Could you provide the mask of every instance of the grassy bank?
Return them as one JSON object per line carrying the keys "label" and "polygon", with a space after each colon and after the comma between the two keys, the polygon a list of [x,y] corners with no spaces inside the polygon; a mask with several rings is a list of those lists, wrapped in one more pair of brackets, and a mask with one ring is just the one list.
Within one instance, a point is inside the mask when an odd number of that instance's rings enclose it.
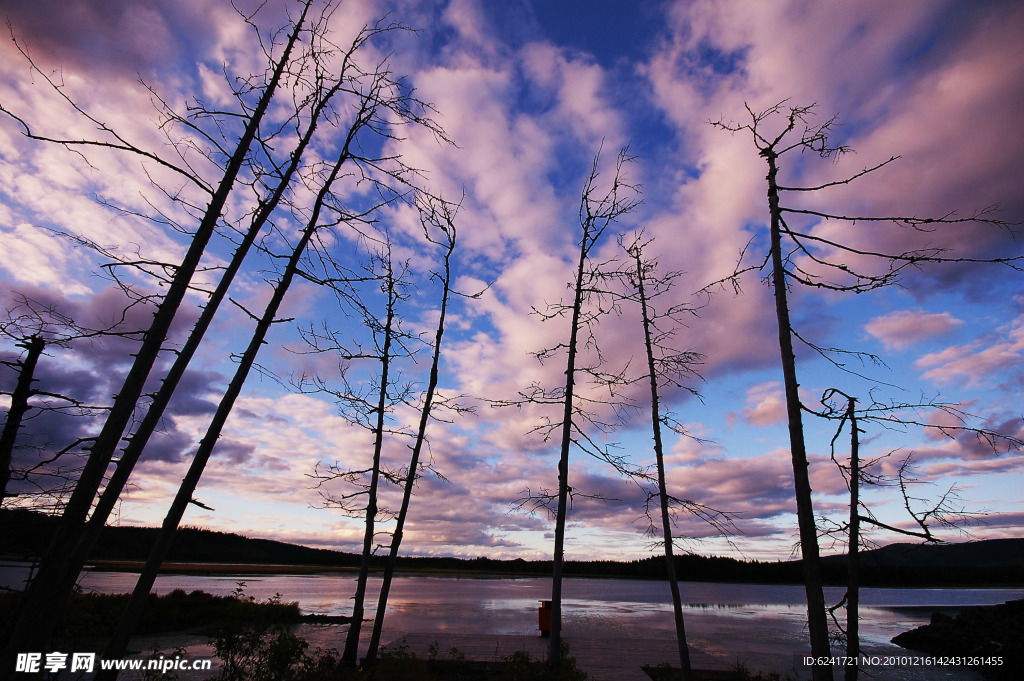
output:
{"label": "grassy bank", "polygon": [[[166,562],[161,567],[160,574],[221,575],[262,575],[273,574],[294,575],[357,572],[357,568],[345,566],[302,565],[286,564],[220,563],[190,562]],[[86,567],[100,571],[140,573],[146,563],[142,561],[124,560],[93,560]]]}
{"label": "grassy bank", "polygon": [[[271,621],[286,624],[300,623],[304,617],[296,603],[282,603],[275,601],[259,602],[236,596],[216,596],[199,590],[188,593],[179,589],[162,596],[150,595],[136,634],[156,634],[192,630],[208,633],[231,621]],[[104,639],[112,633],[129,600],[129,594],[76,593],[71,597],[58,626],[57,637],[67,640]],[[17,605],[19,593],[0,594],[0,618],[6,619]],[[332,621],[343,622],[349,618],[332,618]]]}

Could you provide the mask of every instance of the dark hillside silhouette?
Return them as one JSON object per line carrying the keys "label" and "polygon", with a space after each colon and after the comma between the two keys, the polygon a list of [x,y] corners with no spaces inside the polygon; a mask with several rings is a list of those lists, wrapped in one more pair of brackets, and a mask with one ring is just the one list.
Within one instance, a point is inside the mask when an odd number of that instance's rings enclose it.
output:
{"label": "dark hillside silhouette", "polygon": [[[895,544],[862,553],[861,570],[865,586],[910,586],[1024,584],[1024,537],[941,545]],[[340,567],[358,567],[360,558],[358,554],[306,547],[268,539],[247,538],[240,535],[193,528],[181,528],[168,557],[169,562]],[[684,554],[675,557],[678,572],[691,581],[799,584],[802,575],[799,561],[743,561],[732,558]],[[7,509],[0,511],[0,557],[7,559],[28,558],[47,542],[55,524],[54,518],[25,510]],[[502,560],[483,557],[474,558],[398,556],[398,569],[490,573],[527,576],[551,574],[551,561]],[[653,579],[666,579],[664,556],[652,556],[638,561],[566,561],[566,576]],[[142,561],[158,529],[134,527],[106,527],[91,559],[98,560]],[[821,559],[825,584],[840,585],[846,583],[846,555],[835,555]],[[382,568],[385,557],[373,557],[371,567]]]}

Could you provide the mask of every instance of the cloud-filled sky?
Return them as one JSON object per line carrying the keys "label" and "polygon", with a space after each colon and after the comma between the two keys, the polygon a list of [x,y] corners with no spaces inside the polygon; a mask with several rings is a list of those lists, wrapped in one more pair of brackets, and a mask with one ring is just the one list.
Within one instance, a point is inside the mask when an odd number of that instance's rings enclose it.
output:
{"label": "cloud-filled sky", "polygon": [[[557,356],[542,364],[532,354],[565,341],[569,322],[536,314],[567,296],[577,250],[580,191],[598,151],[604,187],[617,151],[625,146],[636,159],[625,168],[644,201],[614,227],[627,235],[642,228],[662,271],[678,271],[671,302],[700,306],[672,338],[676,349],[702,353],[701,377],[665,395],[668,407],[691,436],[668,438],[669,484],[674,495],[732,514],[735,534],[726,541],[714,527],[681,513],[676,520],[688,551],[788,558],[797,536],[772,291],[758,269],[767,243],[766,168],[748,134],[723,131],[709,122],[741,123],[775,104],[814,105],[818,124],[838,114],[833,140],[854,150],[837,160],[790,154],[780,169],[784,185],[819,186],[899,155],[899,159],[854,183],[792,198],[799,207],[851,215],[968,215],[987,208],[1009,223],[1023,221],[1024,8],[1012,1],[812,2],[661,2],[344,0],[330,18],[330,37],[340,44],[384,14],[416,31],[385,33],[359,53],[365,68],[383,61],[430,105],[452,145],[414,128],[385,146],[421,172],[421,185],[462,204],[457,217],[456,286],[480,298],[457,297],[446,330],[440,388],[475,410],[430,424],[431,465],[414,498],[403,550],[415,554],[548,558],[554,523],[544,514],[515,510],[523,491],[555,488],[556,441],[536,429],[551,412],[541,406],[499,407],[536,383],[553,389],[565,378]],[[266,64],[253,30],[224,0],[0,2],[17,42],[83,111],[76,112],[33,71],[10,39],[0,45],[0,106],[51,137],[101,138],[85,111],[144,148],[168,154],[171,137],[162,136],[157,97],[181,112],[189,101],[225,111],[236,105],[224,78],[263,72]],[[797,350],[802,396],[811,407],[829,387],[882,403],[945,403],[976,416],[975,426],[1024,435],[1019,396],[1024,385],[1024,275],[1001,265],[962,263],[909,268],[894,286],[858,295],[795,287],[791,299],[798,333],[819,346],[868,353],[880,362],[844,355],[845,373],[808,349]],[[305,282],[287,294],[283,316],[258,359],[266,371],[249,379],[195,496],[216,511],[190,507],[186,524],[353,551],[362,537],[359,522],[325,506],[320,492],[344,494],[340,483],[316,490],[316,467],[366,468],[373,438],[325,395],[297,391],[291,382],[314,372],[333,388],[341,384],[336,356],[303,354],[296,329],[328,326],[350,341],[366,340],[358,318],[339,311],[335,297]],[[0,279],[5,310],[27,297],[92,329],[117,323],[126,299],[101,266],[110,261],[56,233],[77,233],[130,259],[171,262],[182,255],[187,241],[160,214],[193,228],[188,213],[169,199],[184,182],[160,167],[100,148],[75,151],[26,139],[15,119],[0,117]],[[262,310],[275,264],[257,255],[246,267],[181,387],[120,508],[118,523],[158,524],[253,325],[242,309]],[[1024,455],[985,447],[970,435],[948,437],[937,429],[865,424],[863,450],[889,476],[912,453],[919,509],[955,485],[978,538],[1020,535]],[[569,482],[579,494],[570,512],[567,557],[631,559],[651,553],[642,490],[599,461],[575,452]],[[922,232],[884,223],[822,221],[803,225],[811,234],[873,252],[942,247],[947,255],[975,259],[1022,255],[1012,230],[965,223]],[[116,392],[135,340],[109,337],[51,346],[40,365],[38,387],[104,405]],[[430,276],[440,254],[418,238],[415,210],[395,204],[379,214],[416,282],[401,311],[406,329],[432,338],[439,300]],[[806,417],[816,511],[838,519],[844,514],[845,483],[829,459],[835,424]],[[595,329],[607,370],[643,364],[639,312],[626,302]],[[649,408],[639,382],[624,391],[633,402],[614,432],[593,434],[637,466],[652,464]],[[22,462],[94,432],[95,420],[44,412],[26,425]],[[876,515],[893,524],[910,526],[896,488],[880,487],[866,494]],[[251,19],[266,40],[296,2],[271,0]],[[237,236],[225,228],[210,247],[208,266],[223,266]],[[182,342],[203,298],[192,294],[175,324],[171,342]],[[419,364],[403,364],[403,379],[423,385],[429,351],[422,349]],[[390,438],[384,453],[394,468],[408,455],[405,439]],[[142,328],[152,307],[132,306],[119,328]],[[117,268],[136,293],[157,291],[152,279]],[[707,286],[733,272],[745,248],[740,289]],[[252,198],[239,192],[229,201],[228,221],[245,215]],[[362,186],[345,182],[338,190],[354,203],[366,196]],[[913,419],[943,426],[945,415],[924,407]],[[340,236],[327,246],[352,255],[358,240]],[[300,214],[280,215],[277,247]],[[598,248],[601,259],[619,254],[613,234]],[[335,142],[327,131],[313,152],[326,158]],[[364,361],[349,369],[357,384],[373,368]],[[392,423],[414,423],[414,410],[398,408]],[[836,457],[847,456],[845,433],[837,440]],[[4,360],[20,351],[4,338]],[[399,494],[391,487],[383,499],[393,507]],[[216,270],[206,270],[195,281],[207,285]],[[850,266],[875,267],[862,256]]]}

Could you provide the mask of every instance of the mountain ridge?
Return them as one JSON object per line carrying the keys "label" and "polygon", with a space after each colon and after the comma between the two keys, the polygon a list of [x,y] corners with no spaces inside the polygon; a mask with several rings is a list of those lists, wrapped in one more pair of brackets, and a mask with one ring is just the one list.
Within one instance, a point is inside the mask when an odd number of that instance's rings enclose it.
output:
{"label": "mountain ridge", "polygon": [[[1024,537],[938,545],[899,543],[861,552],[862,583],[866,586],[1024,584]],[[360,555],[210,530],[186,527],[179,530],[168,558],[168,562],[331,567],[356,567]],[[677,556],[677,569],[681,579],[695,581],[774,583],[802,583],[801,561],[744,561],[726,557],[685,554]],[[11,559],[30,560],[44,549],[57,519],[25,509],[0,509],[0,556]],[[400,556],[399,570],[524,574],[550,574],[551,562],[510,559]],[[158,530],[154,528],[106,526],[91,559],[110,561],[144,561]],[[661,579],[665,576],[664,557],[654,556],[632,561],[568,561],[567,574],[578,576],[646,578]],[[828,584],[844,584],[846,577],[846,555],[830,555],[822,558],[823,573]],[[372,565],[383,565],[383,558],[375,555]]]}

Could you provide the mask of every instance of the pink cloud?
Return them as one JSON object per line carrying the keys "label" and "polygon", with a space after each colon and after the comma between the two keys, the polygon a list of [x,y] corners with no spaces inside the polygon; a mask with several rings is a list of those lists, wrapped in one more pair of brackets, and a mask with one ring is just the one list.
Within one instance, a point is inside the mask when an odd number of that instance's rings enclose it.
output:
{"label": "pink cloud", "polygon": [[739,460],[720,458],[703,460],[692,466],[675,466],[669,474],[669,483],[675,494],[721,510],[740,513],[749,518],[769,518],[788,510],[792,504],[792,470],[788,452],[779,448],[768,453]]}
{"label": "pink cloud", "polygon": [[902,310],[871,319],[865,326],[865,330],[884,344],[887,349],[902,350],[913,344],[949,333],[962,325],[963,321],[955,318],[949,312],[937,313],[927,313],[923,311]]}
{"label": "pink cloud", "polygon": [[935,480],[955,480],[974,475],[1020,473],[1024,468],[1024,462],[1020,455],[1011,455],[997,456],[993,454],[987,459],[962,461],[948,458],[944,461],[922,465],[921,474]]}
{"label": "pink cloud", "polygon": [[786,422],[786,406],[781,383],[777,382],[761,383],[748,389],[747,398],[748,406],[743,409],[743,417],[745,422],[752,425],[765,426]]}
{"label": "pink cloud", "polygon": [[604,142],[606,149],[618,149],[628,142],[619,111],[612,104],[604,70],[590,59],[582,55],[572,55],[550,44],[534,43],[523,48],[521,58],[525,69],[537,83],[556,93],[558,103],[556,108],[545,118],[559,127],[569,126],[585,147],[596,149]]}
{"label": "pink cloud", "polygon": [[996,538],[1000,537],[1015,538],[1020,537],[1020,529],[1024,524],[1024,511],[1016,512],[1008,512],[988,513],[982,516],[977,516],[975,524],[971,531],[983,538]]}
{"label": "pink cloud", "polygon": [[[1006,218],[1021,208],[1007,182],[1015,182],[1014,162],[1021,154],[1020,136],[1006,135],[1018,106],[1006,101],[1008,91],[1019,97],[1021,59],[1005,59],[1016,51],[1016,33],[1024,13],[1007,8],[997,27],[969,22],[970,29],[949,37],[952,49],[929,69],[899,71],[900,55],[925,32],[935,16],[919,7],[904,6],[894,15],[880,12],[869,3],[830,8],[793,3],[788,6],[735,3],[677,3],[672,11],[674,31],[645,67],[659,104],[688,140],[691,154],[703,171],[692,187],[709,197],[716,163],[730,137],[699,123],[709,119],[742,119],[745,100],[756,110],[790,97],[794,104],[818,102],[822,120],[839,111],[841,121],[852,121],[857,138],[842,140],[845,130],[837,129],[838,140],[849,142],[858,153],[834,164],[821,164],[804,179],[804,159],[782,168],[790,183],[815,184],[847,175],[898,153],[904,158],[875,177],[813,196],[794,197],[814,207],[860,214],[942,215],[955,208],[967,213],[1001,201]],[[957,255],[1004,254],[1012,247],[1005,234],[987,227],[959,225],[940,235],[859,224],[854,228],[834,223],[814,226],[816,235],[894,254],[938,243]],[[732,191],[731,199],[715,203],[748,213],[750,221],[764,221],[763,167],[749,150],[749,139],[736,135],[738,158],[726,164],[730,175],[717,181]],[[974,269],[967,267],[928,271],[912,286],[928,286],[935,278],[965,281]],[[709,50],[721,50],[720,59],[734,61],[734,68],[721,74],[704,61]],[[867,258],[847,258],[847,264],[873,272],[878,266]],[[883,111],[889,115],[874,129],[863,124]],[[971,136],[957,135],[956,130],[972,130]],[[857,69],[835,68],[856,62]],[[837,41],[836,27],[847,32]]]}
{"label": "pink cloud", "polygon": [[941,351],[924,355],[914,365],[925,370],[924,378],[943,384],[962,380],[969,385],[989,383],[994,379],[1006,380],[1008,375],[1013,375],[1024,362],[1024,324],[1017,322],[1011,326],[1003,328],[994,333],[980,338],[967,345],[953,346]]}

